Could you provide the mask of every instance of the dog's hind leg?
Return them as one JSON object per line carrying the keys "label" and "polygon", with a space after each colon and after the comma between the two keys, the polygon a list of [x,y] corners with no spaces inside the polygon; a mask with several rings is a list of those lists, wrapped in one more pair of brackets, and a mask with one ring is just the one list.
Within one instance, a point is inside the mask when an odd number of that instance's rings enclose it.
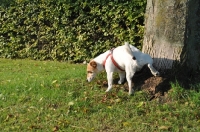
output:
{"label": "dog's hind leg", "polygon": [[119,76],[120,80],[119,79],[118,84],[122,84],[124,82],[125,76],[126,75],[125,72],[119,72]]}
{"label": "dog's hind leg", "polygon": [[153,64],[148,64],[148,66],[151,72],[154,76],[159,76],[161,74],[151,65]]}
{"label": "dog's hind leg", "polygon": [[108,83],[108,87],[106,91],[107,92],[108,92],[112,89],[113,77],[113,72],[109,72],[109,74],[107,71],[107,77]]}
{"label": "dog's hind leg", "polygon": [[133,87],[132,82],[132,78],[134,74],[135,73],[128,73],[127,72],[126,77],[128,83],[129,91],[129,95],[132,95],[134,91],[135,90],[131,87]]}

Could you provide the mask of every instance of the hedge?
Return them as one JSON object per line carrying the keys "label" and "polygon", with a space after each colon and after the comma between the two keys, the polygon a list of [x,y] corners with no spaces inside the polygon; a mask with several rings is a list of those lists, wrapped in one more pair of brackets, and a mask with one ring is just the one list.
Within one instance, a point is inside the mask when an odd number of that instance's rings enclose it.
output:
{"label": "hedge", "polygon": [[93,1],[89,0],[75,0],[77,1],[69,0],[2,0],[0,8],[0,57],[7,58],[28,58],[40,60],[57,60],[64,61],[81,62],[85,60],[88,60],[109,49],[121,45],[124,41],[128,41],[132,44],[140,48],[142,46],[142,42],[144,27],[143,23],[144,19],[144,14],[146,5],[146,1],[142,0],[133,0],[129,1],[125,0],[112,0],[114,1],[100,0]]}

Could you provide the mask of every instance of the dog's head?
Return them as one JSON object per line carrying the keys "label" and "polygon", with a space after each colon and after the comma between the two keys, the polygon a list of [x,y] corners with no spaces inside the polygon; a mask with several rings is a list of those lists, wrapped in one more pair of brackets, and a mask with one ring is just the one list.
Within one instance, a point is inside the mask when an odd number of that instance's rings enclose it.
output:
{"label": "dog's head", "polygon": [[94,79],[98,71],[97,67],[97,63],[93,60],[89,62],[87,66],[87,81],[90,82]]}

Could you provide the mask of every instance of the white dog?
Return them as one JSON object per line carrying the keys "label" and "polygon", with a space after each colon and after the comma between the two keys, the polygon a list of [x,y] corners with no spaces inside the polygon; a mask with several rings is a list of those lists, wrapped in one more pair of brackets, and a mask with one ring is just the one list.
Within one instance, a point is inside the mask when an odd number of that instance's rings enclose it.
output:
{"label": "white dog", "polygon": [[126,42],[125,41],[125,45],[117,47],[117,48],[110,50],[109,50],[90,61],[88,65],[87,66],[87,78],[88,82],[91,82],[98,72],[99,72],[105,69],[107,73],[108,87],[106,91],[107,92],[111,91],[113,79],[113,73],[118,71],[120,79],[118,82],[118,84],[122,84],[124,81],[125,77],[126,77],[128,84],[129,88],[129,92],[130,96],[133,92],[132,85],[132,78],[136,71],[139,71],[146,63],[154,76],[160,75],[159,74],[159,72],[155,70],[155,69],[152,65],[153,61],[151,57],[147,54],[145,54],[141,52],[136,48],[134,46],[130,45]]}

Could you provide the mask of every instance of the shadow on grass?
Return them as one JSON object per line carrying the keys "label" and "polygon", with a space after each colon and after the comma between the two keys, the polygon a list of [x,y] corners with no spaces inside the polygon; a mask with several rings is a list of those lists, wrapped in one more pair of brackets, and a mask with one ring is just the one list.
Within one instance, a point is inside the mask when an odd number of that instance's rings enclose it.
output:
{"label": "shadow on grass", "polygon": [[[171,70],[163,72],[161,72],[161,75],[157,77],[154,77],[147,66],[145,66],[140,70],[142,71],[137,72],[133,77],[133,83],[134,87],[133,87],[135,91],[139,91],[143,90],[147,92],[150,96],[149,95],[149,100],[152,100],[158,96],[165,96],[165,92],[166,94],[171,88],[171,83],[178,83],[182,88],[187,89],[191,89],[191,86],[196,84],[200,84],[200,76],[199,72],[196,71],[191,74],[189,71],[185,72],[184,71],[180,71],[179,68],[175,68],[179,70]],[[119,78],[117,74],[115,77],[114,75],[113,86],[113,90],[114,88],[117,93],[120,89],[124,89],[125,92],[128,92],[128,85],[126,79],[125,81],[122,85],[118,85],[118,82]],[[104,81],[100,80],[98,84],[101,85],[101,88],[105,88],[105,91],[108,85],[107,84],[107,80],[105,76]]]}

